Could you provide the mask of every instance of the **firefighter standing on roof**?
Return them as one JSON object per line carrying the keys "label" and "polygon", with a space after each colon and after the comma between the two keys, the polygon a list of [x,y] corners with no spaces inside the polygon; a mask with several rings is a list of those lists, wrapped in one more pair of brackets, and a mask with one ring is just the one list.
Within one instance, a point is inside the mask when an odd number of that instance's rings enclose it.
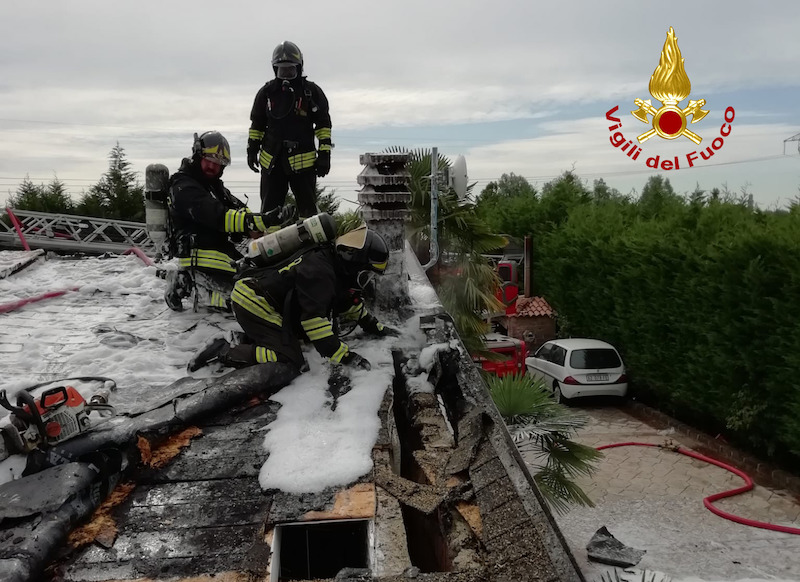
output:
{"label": "firefighter standing on roof", "polygon": [[225,187],[221,179],[224,169],[231,162],[230,149],[227,139],[218,132],[208,131],[199,136],[195,134],[191,158],[184,158],[179,170],[170,177],[169,210],[171,225],[170,232],[170,254],[178,257],[180,271],[169,271],[165,299],[168,306],[175,311],[183,310],[182,299],[189,296],[197,278],[202,275],[214,290],[210,294],[210,306],[226,309],[236,269],[232,262],[242,257],[234,243],[242,240],[246,232],[264,232],[268,226],[283,221],[293,210],[280,208],[268,214],[253,213]]}
{"label": "firefighter standing on roof", "polygon": [[[310,217],[317,213],[316,200],[316,178],[329,174],[331,158],[331,122],[327,99],[318,85],[303,77],[303,58],[300,49],[293,42],[285,41],[275,47],[272,58],[272,65],[275,76],[258,91],[252,108],[247,153],[248,166],[255,172],[261,172],[260,192],[263,212],[282,206],[290,186],[295,197],[300,217]],[[315,136],[318,144],[315,148]]]}

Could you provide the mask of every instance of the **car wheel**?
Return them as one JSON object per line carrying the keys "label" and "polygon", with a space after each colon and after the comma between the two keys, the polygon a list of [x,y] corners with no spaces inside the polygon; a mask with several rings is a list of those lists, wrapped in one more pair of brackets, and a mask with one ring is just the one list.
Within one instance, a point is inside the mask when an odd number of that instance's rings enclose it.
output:
{"label": "car wheel", "polygon": [[553,395],[556,402],[563,405],[569,405],[569,399],[565,398],[562,393],[559,385],[558,381],[554,381],[553,386]]}

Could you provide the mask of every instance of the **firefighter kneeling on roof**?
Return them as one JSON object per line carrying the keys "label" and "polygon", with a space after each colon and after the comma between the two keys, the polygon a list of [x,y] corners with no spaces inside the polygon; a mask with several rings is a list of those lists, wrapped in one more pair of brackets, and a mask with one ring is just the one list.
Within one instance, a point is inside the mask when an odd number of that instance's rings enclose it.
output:
{"label": "firefighter kneeling on roof", "polygon": [[246,232],[257,237],[270,226],[284,222],[293,216],[294,208],[277,208],[266,214],[253,213],[224,186],[221,177],[224,170],[231,162],[230,149],[227,139],[218,132],[208,131],[199,136],[195,135],[191,158],[184,158],[179,170],[169,180],[170,256],[178,256],[180,270],[168,272],[165,301],[172,310],[179,311],[183,309],[182,298],[190,296],[194,284],[208,289],[210,306],[229,310],[229,298],[236,270],[235,261],[243,257],[234,244],[243,241]]}
{"label": "firefighter kneeling on roof", "polygon": [[301,371],[307,369],[301,347],[301,339],[308,339],[320,354],[331,362],[369,370],[371,366],[367,360],[353,351],[341,340],[333,323],[339,319],[356,321],[366,333],[378,336],[400,335],[396,329],[381,324],[364,306],[361,290],[369,285],[373,274],[382,274],[386,268],[390,251],[382,237],[364,225],[337,238],[334,242],[315,246],[288,261],[244,275],[235,285],[232,295],[233,311],[247,338],[240,344],[224,346],[218,356],[219,362],[227,366],[240,367],[269,362],[285,362],[293,364]]}

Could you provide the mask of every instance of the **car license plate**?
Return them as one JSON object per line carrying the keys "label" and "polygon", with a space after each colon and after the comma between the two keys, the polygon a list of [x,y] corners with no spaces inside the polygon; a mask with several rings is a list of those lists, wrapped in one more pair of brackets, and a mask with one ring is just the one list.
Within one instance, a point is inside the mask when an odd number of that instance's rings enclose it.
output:
{"label": "car license plate", "polygon": [[594,381],[608,381],[609,377],[608,374],[587,374],[587,381],[593,382]]}

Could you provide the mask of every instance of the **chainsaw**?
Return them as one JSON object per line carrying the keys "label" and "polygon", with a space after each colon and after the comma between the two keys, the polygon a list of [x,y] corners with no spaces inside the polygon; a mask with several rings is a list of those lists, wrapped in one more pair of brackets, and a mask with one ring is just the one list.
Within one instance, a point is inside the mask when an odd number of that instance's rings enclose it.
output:
{"label": "chainsaw", "polygon": [[91,397],[88,403],[73,386],[59,386],[44,391],[37,399],[25,390],[20,390],[16,397],[16,405],[10,404],[5,390],[0,390],[0,405],[10,411],[9,424],[0,426],[0,430],[18,453],[28,453],[37,448],[45,448],[55,445],[89,430],[98,424],[89,417],[91,412],[97,412],[102,419],[109,419],[115,415],[115,408],[108,404],[108,393],[104,391],[99,392]]}

